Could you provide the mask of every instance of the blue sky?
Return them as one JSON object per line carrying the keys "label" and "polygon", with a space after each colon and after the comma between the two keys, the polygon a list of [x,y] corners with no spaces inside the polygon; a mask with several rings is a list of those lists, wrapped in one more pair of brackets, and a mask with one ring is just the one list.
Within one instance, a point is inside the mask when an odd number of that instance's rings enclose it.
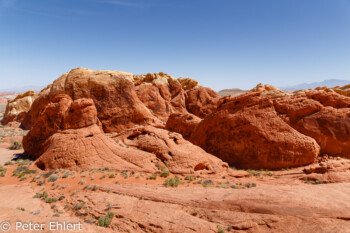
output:
{"label": "blue sky", "polygon": [[350,80],[350,0],[0,0],[0,89],[28,85],[47,85],[64,73],[75,67],[85,67],[93,69],[109,69],[120,70],[138,74],[163,71],[177,77],[189,77],[197,79],[201,84],[217,90],[236,87],[245,89],[251,88],[260,82],[281,86],[293,85],[298,83],[320,81],[333,78]]}

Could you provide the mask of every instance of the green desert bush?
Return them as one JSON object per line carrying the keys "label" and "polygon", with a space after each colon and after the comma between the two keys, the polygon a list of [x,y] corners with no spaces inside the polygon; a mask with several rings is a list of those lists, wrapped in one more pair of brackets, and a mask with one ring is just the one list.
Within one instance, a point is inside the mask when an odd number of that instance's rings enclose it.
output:
{"label": "green desert bush", "polygon": [[57,199],[53,197],[49,197],[45,199],[45,202],[48,203],[52,203],[57,201]]}
{"label": "green desert bush", "polygon": [[104,216],[99,218],[98,221],[97,225],[103,227],[108,227],[111,223],[114,216],[114,213],[113,212],[109,212]]}
{"label": "green desert bush", "polygon": [[6,173],[7,169],[1,166],[0,167],[0,177],[4,177]]}
{"label": "green desert bush", "polygon": [[167,187],[176,187],[180,184],[182,184],[182,183],[179,177],[175,176],[174,178],[167,178],[165,181],[164,185]]}
{"label": "green desert bush", "polygon": [[59,179],[59,176],[55,174],[53,175],[52,175],[48,178],[48,182],[54,182]]}
{"label": "green desert bush", "polygon": [[23,148],[22,143],[23,142],[17,141],[11,141],[11,143],[9,149],[11,150],[15,150],[22,149]]}
{"label": "green desert bush", "polygon": [[162,168],[160,175],[160,177],[168,177],[169,175],[169,170],[166,168]]}

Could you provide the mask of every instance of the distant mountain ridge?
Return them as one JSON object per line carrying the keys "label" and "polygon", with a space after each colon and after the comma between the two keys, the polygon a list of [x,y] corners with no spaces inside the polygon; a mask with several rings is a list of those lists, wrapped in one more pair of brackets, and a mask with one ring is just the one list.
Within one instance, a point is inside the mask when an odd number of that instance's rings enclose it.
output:
{"label": "distant mountain ridge", "polygon": [[292,86],[277,87],[279,88],[279,89],[287,91],[292,91],[309,89],[313,89],[317,87],[324,86],[331,88],[337,86],[344,86],[348,84],[350,84],[350,81],[348,80],[329,79],[321,82],[305,83],[300,84]]}
{"label": "distant mountain ridge", "polygon": [[44,88],[46,87],[44,86],[23,86],[21,87],[17,87],[2,89],[0,89],[0,93],[18,93],[25,92],[29,90],[39,91],[43,89]]}

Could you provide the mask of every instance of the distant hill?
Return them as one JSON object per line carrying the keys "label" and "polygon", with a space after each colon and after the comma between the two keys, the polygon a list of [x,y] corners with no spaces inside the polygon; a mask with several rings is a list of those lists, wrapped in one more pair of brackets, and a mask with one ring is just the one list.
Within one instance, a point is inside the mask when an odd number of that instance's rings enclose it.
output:
{"label": "distant hill", "polygon": [[234,89],[224,89],[218,92],[219,95],[221,96],[225,96],[230,95],[235,96],[248,92],[247,90],[243,90],[236,88],[232,88]]}
{"label": "distant hill", "polygon": [[293,86],[291,86],[279,87],[279,89],[287,91],[292,91],[309,89],[313,89],[317,87],[324,86],[328,86],[326,87],[331,88],[337,86],[343,86],[349,84],[350,84],[350,82],[349,80],[345,80],[329,79],[330,80],[325,80],[321,82],[305,83],[300,84]]}
{"label": "distant hill", "polygon": [[24,86],[20,87],[17,87],[4,89],[0,89],[0,93],[20,93],[25,92],[29,90],[40,91],[44,88],[46,87],[44,86]]}

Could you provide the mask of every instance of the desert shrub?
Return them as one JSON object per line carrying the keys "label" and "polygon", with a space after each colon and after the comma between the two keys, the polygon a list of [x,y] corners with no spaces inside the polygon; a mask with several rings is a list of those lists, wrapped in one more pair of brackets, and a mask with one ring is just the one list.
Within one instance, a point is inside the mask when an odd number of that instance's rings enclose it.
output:
{"label": "desert shrub", "polygon": [[225,233],[225,229],[223,228],[219,225],[217,225],[217,227],[218,233]]}
{"label": "desert shrub", "polygon": [[127,175],[128,170],[124,170],[121,172],[121,176],[125,178],[123,179],[127,179],[128,177],[128,173]]}
{"label": "desert shrub", "polygon": [[324,182],[320,180],[315,180],[307,178],[303,178],[305,179],[303,180],[305,183],[316,184],[316,185],[319,184],[323,184]]}
{"label": "desert shrub", "polygon": [[113,212],[109,212],[104,216],[99,218],[98,221],[97,225],[103,227],[108,227],[111,223],[114,216],[114,213]]}
{"label": "desert shrub", "polygon": [[28,165],[32,163],[33,161],[29,159],[20,159],[16,160],[16,163],[19,165],[23,166],[24,165]]}
{"label": "desert shrub", "polygon": [[21,211],[25,211],[25,209],[21,207],[17,207],[16,209]]}
{"label": "desert shrub", "polygon": [[176,187],[180,184],[182,184],[182,183],[179,177],[175,176],[174,178],[167,178],[165,181],[164,185],[167,187]]}
{"label": "desert shrub", "polygon": [[55,174],[53,175],[52,175],[48,178],[48,182],[54,182],[59,179],[59,176]]}
{"label": "desert shrub", "polygon": [[48,197],[48,193],[45,191],[42,193],[37,193],[32,197],[35,198],[46,199]]}
{"label": "desert shrub", "polygon": [[97,191],[99,188],[99,186],[98,185],[94,185],[91,190],[93,191]]}
{"label": "desert shrub", "polygon": [[57,201],[57,199],[53,197],[49,197],[45,199],[45,202],[48,203],[52,203]]}
{"label": "desert shrub", "polygon": [[0,167],[0,177],[4,177],[6,173],[7,169],[6,169],[1,166]]}
{"label": "desert shrub", "polygon": [[185,179],[186,180],[189,182],[193,181],[193,177],[191,176],[186,176]]}
{"label": "desert shrub", "polygon": [[61,177],[63,178],[67,178],[70,174],[71,173],[67,172]]}
{"label": "desert shrub", "polygon": [[160,177],[168,177],[169,175],[169,170],[166,168],[162,168],[160,175]]}
{"label": "desert shrub", "polygon": [[45,179],[43,179],[39,181],[36,183],[40,186],[43,186],[41,185],[45,184],[46,180],[45,182]]}
{"label": "desert shrub", "polygon": [[146,179],[149,180],[156,180],[157,179],[157,175],[158,174],[154,173],[152,175],[147,177]]}
{"label": "desert shrub", "polygon": [[42,175],[46,178],[50,177],[53,173],[53,171],[50,171],[45,173]]}
{"label": "desert shrub", "polygon": [[79,181],[78,184],[82,185],[86,183],[87,182],[83,179]]}
{"label": "desert shrub", "polygon": [[85,204],[85,202],[80,202],[82,203],[76,204],[73,208],[73,210],[79,210],[83,208]]}
{"label": "desert shrub", "polygon": [[13,172],[13,176],[16,176],[20,178],[26,175],[27,174],[34,174],[38,172],[35,170],[31,170],[27,167],[19,166],[21,167],[17,167]]}
{"label": "desert shrub", "polygon": [[11,141],[11,143],[9,149],[11,150],[15,150],[22,149],[23,148],[22,143],[23,142],[17,141]]}
{"label": "desert shrub", "polygon": [[248,172],[249,176],[249,177],[254,176],[260,176],[263,174],[260,172],[255,170],[247,169],[246,171]]}
{"label": "desert shrub", "polygon": [[13,161],[8,161],[4,163],[4,166],[12,165],[16,163]]}
{"label": "desert shrub", "polygon": [[115,178],[115,174],[113,173],[109,175],[109,178]]}

